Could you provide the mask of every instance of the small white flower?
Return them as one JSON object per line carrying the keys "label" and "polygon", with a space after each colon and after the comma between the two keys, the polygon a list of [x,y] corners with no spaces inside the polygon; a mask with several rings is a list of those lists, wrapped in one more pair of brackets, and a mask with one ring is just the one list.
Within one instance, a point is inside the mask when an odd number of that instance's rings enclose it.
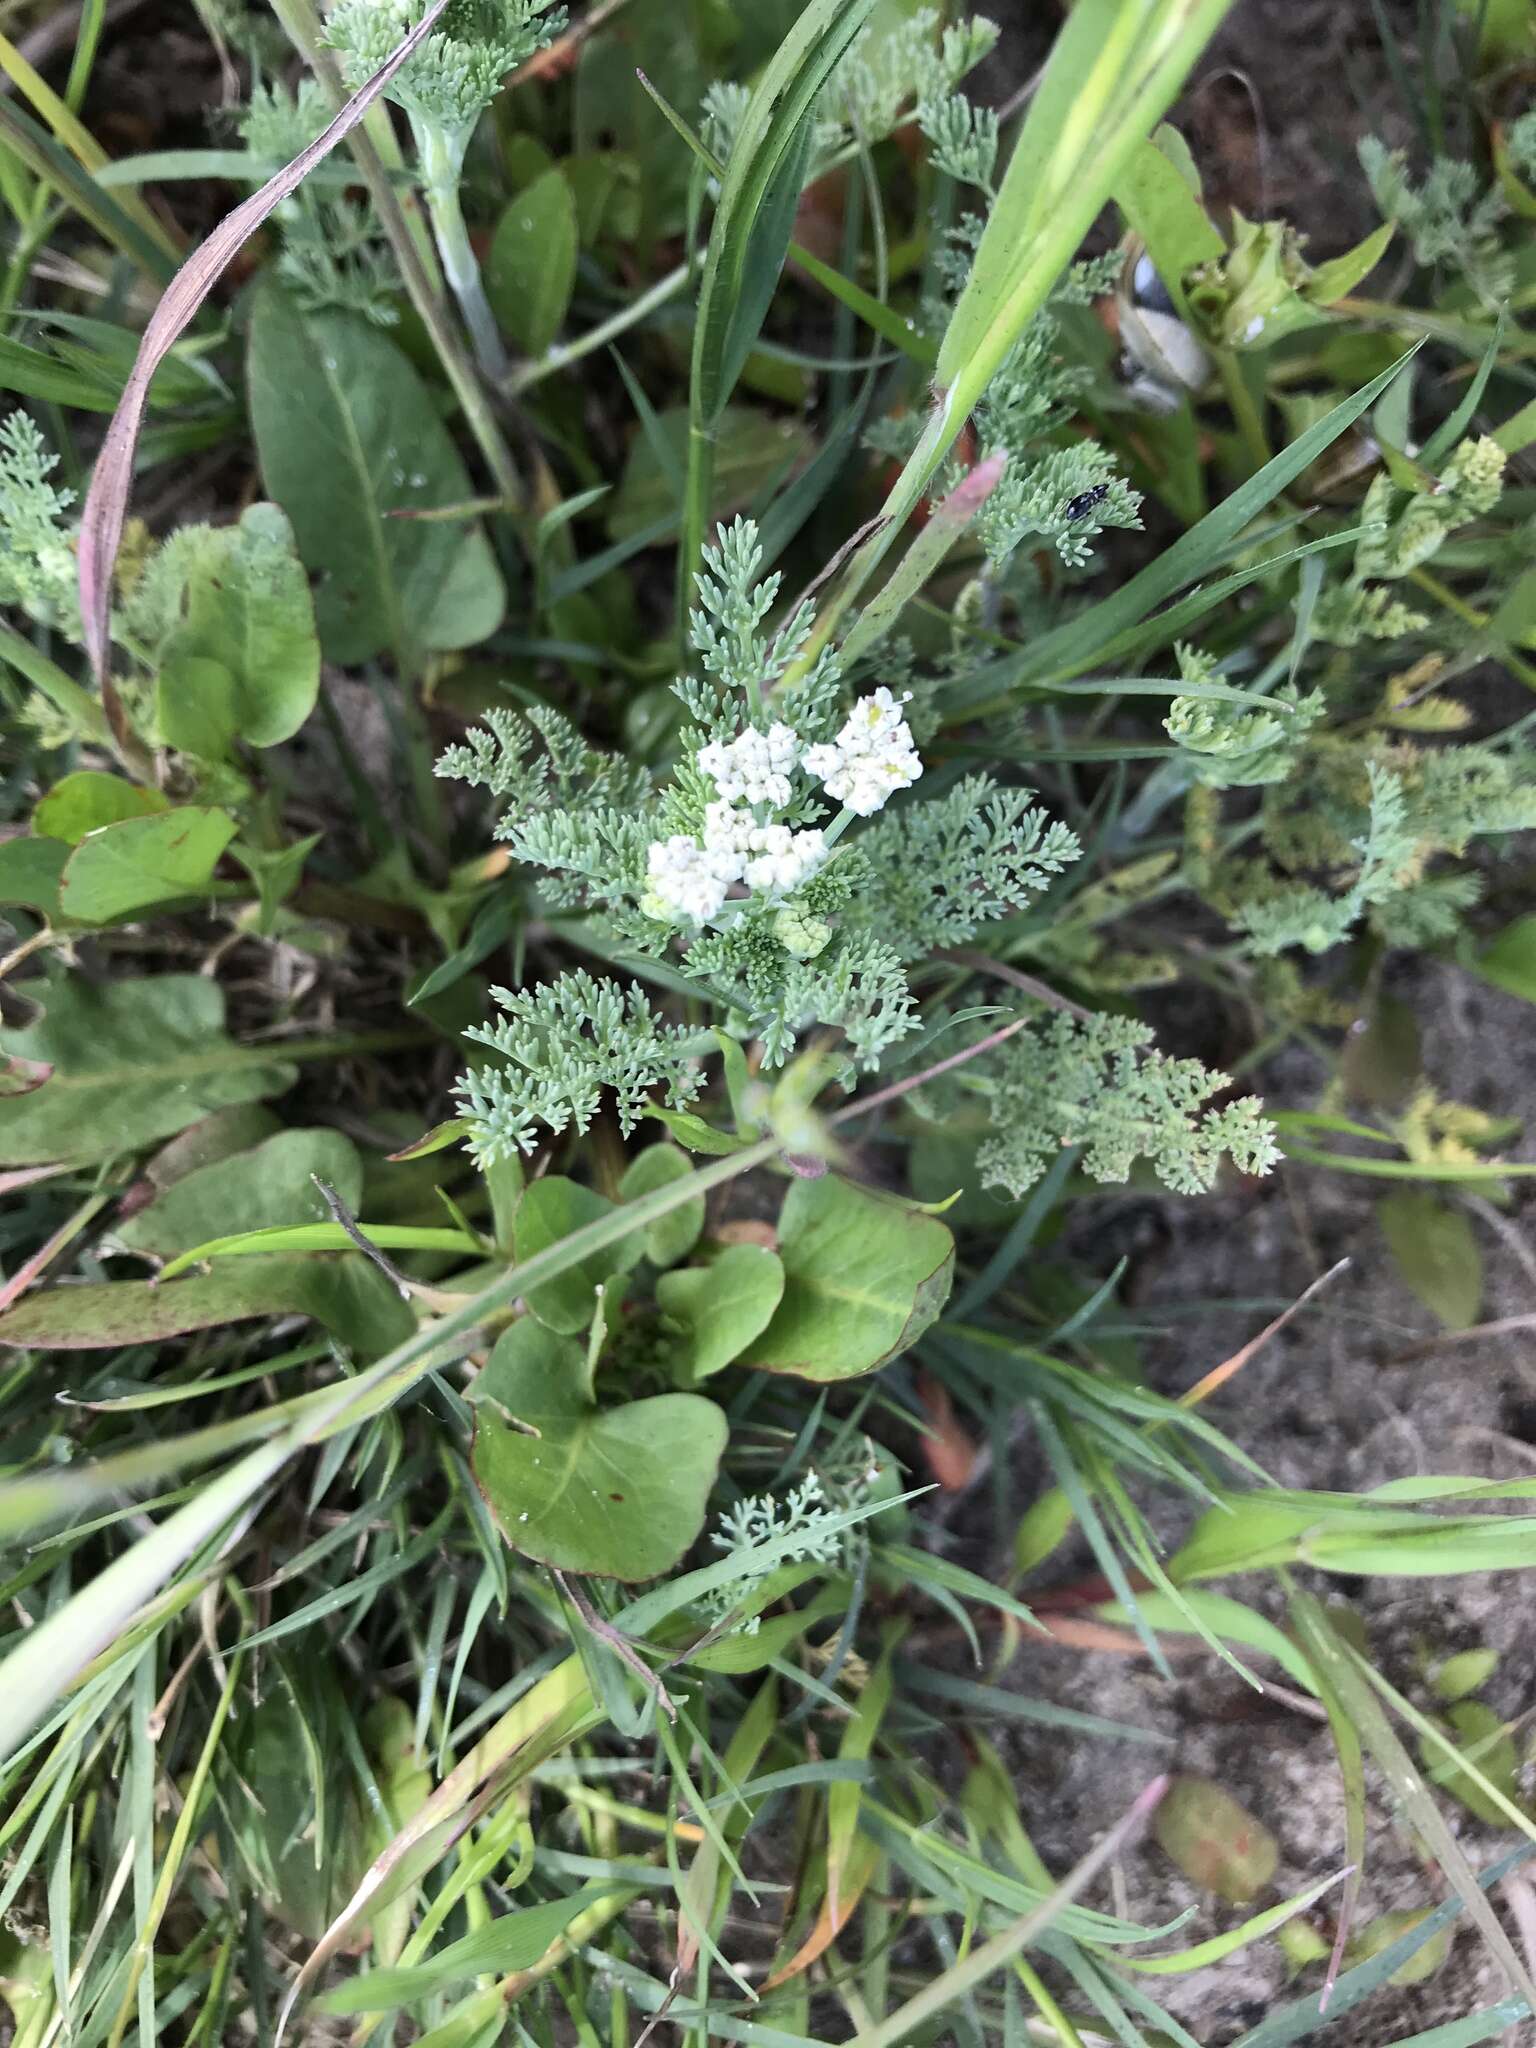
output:
{"label": "small white flower", "polygon": [[750,850],[755,822],[750,810],[740,809],[723,799],[706,807],[703,838],[705,854],[715,872],[727,883],[740,879],[746,858]]}
{"label": "small white flower", "polygon": [[710,742],[696,756],[700,769],[713,780],[721,798],[731,802],[742,800],[749,804],[768,803],[780,808],[790,802],[791,786],[789,778],[800,757],[800,741],[791,727],[776,721],[765,734],[750,727],[728,742]]}
{"label": "small white flower", "polygon": [[669,913],[700,923],[717,914],[724,903],[733,874],[722,878],[706,850],[692,837],[680,834],[652,843],[648,852],[648,894]]}
{"label": "small white flower", "polygon": [[834,742],[810,747],[803,762],[808,773],[822,782],[830,795],[859,816],[867,816],[879,811],[894,792],[915,782],[922,774],[922,765],[900,705],[888,688],[882,687],[856,704]]}
{"label": "small white flower", "polygon": [[751,887],[768,892],[790,893],[818,870],[826,857],[825,838],[820,830],[811,830],[795,833],[782,824],[757,829],[752,836],[752,856],[745,865],[745,879]]}

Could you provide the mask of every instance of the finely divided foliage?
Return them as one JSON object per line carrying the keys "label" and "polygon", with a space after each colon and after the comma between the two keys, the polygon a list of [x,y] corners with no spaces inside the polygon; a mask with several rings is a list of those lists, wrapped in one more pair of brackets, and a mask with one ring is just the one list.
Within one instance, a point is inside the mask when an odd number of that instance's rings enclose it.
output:
{"label": "finely divided foliage", "polygon": [[[1216,202],[1223,146],[1166,125],[1226,0],[1075,0],[1028,91],[993,23],[902,0],[354,0],[202,0],[174,51],[219,111],[199,149],[135,111],[129,162],[108,162],[112,81],[172,46],[115,9],[28,0],[0,99],[0,689],[16,743],[0,791],[0,1178],[0,2037],[26,2048],[351,2041],[689,2043],[1163,2044],[1231,2031],[1186,1994],[1244,1949],[1265,1992],[1241,2048],[1319,2037],[1368,1997],[1371,2040],[1482,2041],[1536,1999],[1473,1827],[1535,1834],[1498,1657],[1425,1609],[1373,1643],[1374,1581],[1531,1566],[1536,1484],[1429,1473],[1360,1496],[1273,1486],[1223,1388],[1338,1270],[1273,1303],[1249,1247],[1279,1240],[1328,1174],[1331,1220],[1402,1280],[1411,1344],[1486,1340],[1482,1240],[1515,1241],[1516,1122],[1450,1096],[1412,992],[1470,975],[1536,1000],[1526,832],[1535,825],[1529,362],[1536,139],[1522,3],[1451,9],[1401,71],[1423,89],[1359,155],[1382,226],[1316,263],[1299,225]],[[1059,1675],[1079,1646],[1172,1673],[1271,1690],[1251,1746],[1298,1709],[1337,1747],[1345,1875],[1282,1895],[1289,1818],[1156,1768],[1161,1728],[1117,1725]],[[1178,1249],[1201,1197],[1232,1250],[1213,1291],[1252,1304],[1254,1338],[1223,1359],[1199,1303],[1122,1290],[1103,1189]],[[1518,2001],[1424,2027],[1393,1987],[1436,1968],[1462,1915]],[[1079,1743],[1148,1762],[1100,1841],[1039,1804]],[[1203,1924],[1142,1925],[1147,1853],[1167,1858]],[[1324,1402],[1287,1464],[1359,1438]],[[1035,1728],[1019,1784],[987,1730],[1021,1714]],[[1414,1380],[1414,1440],[1442,1442],[1433,1364]],[[1024,1698],[1009,1665],[1045,1625],[1055,1649]],[[1348,1592],[1344,1616],[1289,1584],[1300,1564]],[[254,195],[183,263],[231,184]],[[1384,1322],[1335,1302],[1337,1345]]]}

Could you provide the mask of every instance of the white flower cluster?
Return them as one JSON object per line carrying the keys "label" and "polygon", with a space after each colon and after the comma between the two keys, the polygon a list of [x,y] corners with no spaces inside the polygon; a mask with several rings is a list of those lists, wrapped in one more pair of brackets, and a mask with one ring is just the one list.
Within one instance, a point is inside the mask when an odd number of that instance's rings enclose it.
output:
{"label": "white flower cluster", "polygon": [[891,794],[917,780],[922,770],[910,730],[891,691],[883,687],[857,705],[834,742],[805,748],[791,726],[776,721],[765,733],[749,727],[730,740],[709,742],[696,756],[698,765],[714,784],[719,798],[706,807],[702,838],[678,833],[650,844],[647,868],[647,907],[655,913],[702,923],[718,914],[735,882],[772,896],[790,894],[819,870],[828,856],[827,836],[819,829],[795,831],[783,823],[761,823],[752,806],[787,807],[792,800],[792,772],[801,765],[850,811],[866,817],[881,809]]}
{"label": "white flower cluster", "polygon": [[782,808],[790,801],[791,787],[789,778],[801,755],[800,739],[790,726],[776,721],[765,734],[749,727],[728,743],[712,742],[700,750],[697,759],[700,769],[712,779],[721,797],[730,801],[742,800],[750,804],[766,802]]}
{"label": "white flower cluster", "polygon": [[918,780],[923,768],[900,704],[888,688],[882,687],[857,703],[834,742],[812,746],[805,754],[804,765],[842,805],[861,817],[880,811],[890,796]]}
{"label": "white flower cluster", "polygon": [[648,893],[666,912],[701,923],[720,912],[732,884],[742,880],[752,889],[776,895],[791,892],[816,872],[827,855],[824,834],[816,829],[796,833],[783,824],[758,825],[751,813],[722,800],[707,807],[702,843],[689,835],[675,835],[651,845],[648,856]]}

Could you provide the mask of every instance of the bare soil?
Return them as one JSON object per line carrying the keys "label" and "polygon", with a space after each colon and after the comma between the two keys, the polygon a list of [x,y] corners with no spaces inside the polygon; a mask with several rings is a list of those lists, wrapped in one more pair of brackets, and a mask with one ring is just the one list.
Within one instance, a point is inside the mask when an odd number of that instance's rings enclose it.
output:
{"label": "bare soil", "polygon": [[[1128,1255],[1127,1304],[1167,1330],[1143,1346],[1150,1383],[1175,1395],[1249,1340],[1270,1318],[1254,1301],[1290,1301],[1339,1258],[1350,1269],[1211,1401],[1207,1413],[1283,1487],[1361,1491],[1407,1475],[1449,1471],[1486,1479],[1528,1478],[1536,1466],[1536,1356],[1527,1333],[1452,1344],[1398,1363],[1438,1330],[1391,1260],[1374,1214],[1379,1185],[1329,1170],[1290,1167],[1258,1191],[1187,1203],[1123,1194],[1078,1207],[1068,1248],[1099,1271]],[[1143,1658],[1041,1645],[1028,1639],[1003,1682],[1039,1700],[1129,1723],[1167,1737],[1165,1752],[1015,1723],[1001,1738],[1018,1777],[1022,1814],[1052,1868],[1066,1869],[1124,1810],[1134,1792],[1157,1768],[1196,1773],[1219,1782],[1278,1838],[1282,1859],[1266,1904],[1344,1866],[1343,1803],[1327,1727],[1286,1704],[1261,1698],[1202,1647],[1176,1660],[1171,1684]],[[1424,1711],[1433,1706],[1425,1671],[1458,1650],[1488,1647],[1500,1656],[1486,1699],[1506,1719],[1526,1714],[1536,1693],[1536,1605],[1523,1575],[1333,1580],[1301,1574],[1356,1614],[1377,1667]],[[1426,1074],[1445,1097],[1489,1105],[1536,1126],[1536,1076],[1515,1055],[1533,1040],[1531,1008],[1446,964],[1420,964],[1401,986],[1420,1021]],[[1285,2000],[1316,1990],[1316,1971],[1294,1983],[1273,1940],[1229,1962],[1156,1987],[1202,2048],[1223,2048]],[[1375,2048],[1499,2000],[1503,1981],[1474,1935],[1462,1930],[1447,1964],[1427,1985],[1379,1994],[1356,2012],[1330,2021],[1325,2039],[1344,2048]],[[1148,1839],[1129,1851],[1097,1900],[1152,1926],[1197,1908],[1180,1941],[1195,1941],[1239,1923],[1245,1911],[1215,1904]],[[1437,1902],[1445,1891],[1375,1780],[1360,1919]],[[1473,1204],[1486,1271],[1485,1320],[1526,1315],[1536,1309],[1531,1203],[1516,1196],[1507,1209]],[[1472,1865],[1493,1862],[1519,1839],[1442,1802]],[[1269,1080],[1270,1099],[1303,1104],[1323,1079],[1295,1058]],[[1085,1547],[1058,1554],[1037,1576],[1041,1587],[1070,1584],[1094,1570]],[[1282,1621],[1273,1583],[1261,1576],[1232,1581],[1229,1590]],[[1027,1502],[1043,1483],[1039,1453],[1026,1437],[1017,1445],[1019,1495]],[[1148,1503],[1170,1547],[1191,1523],[1186,1502]],[[1002,1541],[990,1565],[1005,1574],[1009,1561]]]}

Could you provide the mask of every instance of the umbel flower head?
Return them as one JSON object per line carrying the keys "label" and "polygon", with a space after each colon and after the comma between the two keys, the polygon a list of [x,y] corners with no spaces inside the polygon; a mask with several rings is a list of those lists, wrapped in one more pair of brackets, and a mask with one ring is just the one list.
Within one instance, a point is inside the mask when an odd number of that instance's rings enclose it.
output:
{"label": "umbel flower head", "polygon": [[[552,708],[497,709],[443,758],[439,771],[487,788],[503,807],[497,831],[552,908],[578,910],[633,956],[665,961],[732,1036],[757,1040],[765,1072],[783,1066],[808,1028],[836,1034],[833,1077],[847,1085],[920,1023],[907,968],[1030,902],[1079,851],[1074,835],[1033,806],[1029,792],[967,775],[936,796],[889,808],[924,772],[900,696],[883,685],[847,706],[835,652],[808,653],[815,616],[805,603],[770,628],[779,576],[759,577],[763,549],[755,526],[738,520],[705,549],[691,625],[700,671],[673,686],[690,719],[670,775],[597,751]],[[601,1029],[585,1029],[595,999],[589,977],[570,974],[541,990],[497,996],[507,1017],[475,1035],[506,1064],[483,1064],[462,1086],[476,1152],[486,1160],[533,1148],[541,1130],[585,1129],[605,1091],[614,1091],[622,1127],[631,1129],[651,1088],[667,1086],[671,1107],[684,1107],[703,1084],[698,1062],[717,1042],[700,1027],[665,1024],[638,989],[603,1009]]]}
{"label": "umbel flower head", "polygon": [[823,867],[839,827],[799,829],[769,812],[804,811],[808,793],[795,791],[796,772],[821,785],[852,815],[867,817],[882,809],[891,795],[917,781],[923,771],[911,732],[892,692],[883,686],[856,704],[835,740],[806,746],[792,725],[777,719],[764,730],[749,725],[728,740],[716,739],[698,749],[694,764],[718,794],[706,806],[699,834],[674,833],[652,842],[647,853],[647,889],[641,907],[658,918],[704,924],[721,914],[734,884],[774,900],[793,894]]}

